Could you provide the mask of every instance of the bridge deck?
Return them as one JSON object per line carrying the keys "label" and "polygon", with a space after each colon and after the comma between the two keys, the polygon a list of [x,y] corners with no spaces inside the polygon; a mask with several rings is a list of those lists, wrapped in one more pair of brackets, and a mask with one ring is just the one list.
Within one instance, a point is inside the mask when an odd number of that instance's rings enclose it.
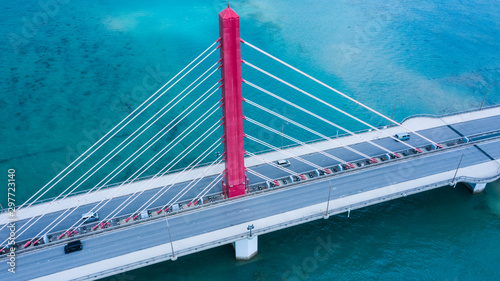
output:
{"label": "bridge deck", "polygon": [[[467,135],[478,134],[483,132],[500,130],[500,107],[494,107],[488,109],[446,116],[441,118],[423,117],[409,118],[405,120],[404,125],[437,142],[458,137],[460,134]],[[86,198],[82,195],[71,196],[63,200],[59,200],[50,207],[52,213],[74,206],[81,200],[85,200],[86,206],[81,206],[82,210],[79,214],[91,209],[93,203],[98,202],[104,198],[114,197],[117,202],[124,199],[120,197],[132,194],[144,186],[146,180],[125,184],[119,188],[105,188]],[[146,186],[147,192],[141,197],[148,198],[164,185],[175,184],[170,193],[166,193],[163,199],[171,198],[172,194],[176,194],[185,186],[187,181],[192,180],[202,172],[205,168],[198,168],[177,179],[177,174],[170,174],[157,178],[155,182]],[[331,141],[322,141],[311,143],[316,149],[325,150],[333,155],[348,161],[359,159],[359,155],[340,147],[336,140]],[[358,137],[348,136],[337,139],[343,144],[351,146],[356,149],[369,155],[379,154],[384,152]],[[405,145],[396,142],[379,132],[372,131],[361,134],[364,138],[392,150],[407,149]],[[306,147],[299,146],[287,149],[291,153],[300,156],[304,156],[304,159],[318,161],[316,164],[320,165],[335,164],[332,160]],[[284,176],[283,172],[256,159],[246,159],[246,166],[259,172],[268,173],[272,176]],[[46,202],[22,210],[16,213],[20,224],[24,219],[36,216],[46,208]],[[185,198],[191,198],[197,195],[203,186],[212,180],[207,177],[185,195]],[[267,160],[273,161],[289,157],[285,154],[277,152],[270,152],[263,155]],[[408,143],[414,146],[426,144],[426,140],[414,135]],[[206,175],[218,175],[225,167],[221,163]],[[382,130],[388,134],[392,135],[403,130],[397,127],[392,127]],[[299,162],[298,166],[294,165],[291,170],[298,171],[304,168],[303,163]],[[262,181],[253,175],[247,174],[251,182]],[[4,221],[7,216],[7,213],[0,213],[0,221]],[[134,212],[135,208],[128,208],[124,213]],[[216,185],[215,191],[220,191],[220,185]],[[137,202],[144,202],[138,198]]]}
{"label": "bridge deck", "polygon": [[[321,180],[305,186],[298,186],[227,202],[195,212],[189,212],[171,217],[169,221],[175,249],[188,248],[190,239],[205,237],[206,241],[214,241],[218,237],[227,237],[245,232],[246,227],[241,227],[247,223],[254,223],[256,228],[268,224],[290,220],[310,214],[316,214],[326,207],[330,184],[328,180]],[[46,275],[88,264],[98,268],[96,261],[114,258],[136,251],[148,251],[144,257],[165,254],[170,254],[170,247],[165,244],[168,240],[166,224],[164,220],[160,220],[85,239],[85,251],[72,254],[72,260],[67,260],[62,252],[62,246],[51,247],[41,251],[29,252],[18,257],[20,270],[16,274],[16,281]],[[347,206],[351,197],[366,195],[363,200],[402,191],[407,188],[452,178],[462,153],[462,149],[455,149],[371,168],[332,177],[331,206],[332,210],[341,206],[340,202]],[[440,118],[422,118],[406,120],[405,125],[420,129],[420,133],[438,142],[467,135],[489,131],[500,130],[500,109],[493,108],[487,110]],[[498,174],[498,163],[490,158],[500,159],[500,139],[465,148],[459,176],[467,175],[485,178]],[[305,147],[289,149],[302,152],[303,157],[321,166],[337,164],[333,160],[317,153],[313,153]],[[249,167],[271,178],[285,177],[285,172],[261,163],[249,161]],[[349,161],[359,159],[359,156],[343,148],[335,148],[332,143],[322,142],[314,145],[321,147],[332,145],[329,150],[333,155]],[[403,145],[388,138],[381,138],[378,132],[369,132],[365,134],[381,145],[392,150],[405,149]],[[369,155],[374,155],[383,153],[369,144],[360,142],[351,146]],[[313,168],[292,158],[290,169],[300,173]],[[69,226],[92,204],[85,206],[60,227]],[[40,225],[46,224],[58,214],[57,212],[40,219]],[[274,151],[265,156],[271,160],[286,158]],[[423,145],[425,141],[413,136],[409,142],[413,145]],[[145,200],[155,192],[154,188],[147,191],[140,200]],[[113,207],[117,204],[126,197],[113,198]],[[391,134],[402,130],[399,128],[386,128]],[[344,142],[355,141],[352,137],[339,139]],[[178,190],[186,183],[179,183],[174,187]],[[119,241],[124,247],[108,241]],[[2,263],[0,270],[6,270],[6,264]],[[136,205],[124,212],[135,211]],[[251,181],[262,181],[253,177],[249,175]],[[286,216],[276,220],[270,219],[276,216]],[[198,188],[203,187],[207,182],[198,184]],[[101,210],[102,214],[106,216],[106,210]],[[27,236],[36,234],[31,231]],[[20,220],[18,227],[24,222]],[[167,194],[165,200],[172,194]],[[3,232],[0,237],[6,237]],[[130,256],[127,262],[131,262]]]}

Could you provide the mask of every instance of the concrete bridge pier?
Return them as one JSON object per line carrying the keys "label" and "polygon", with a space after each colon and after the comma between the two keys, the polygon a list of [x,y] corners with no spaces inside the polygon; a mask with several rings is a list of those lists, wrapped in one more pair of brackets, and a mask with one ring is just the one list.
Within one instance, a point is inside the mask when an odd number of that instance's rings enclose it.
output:
{"label": "concrete bridge pier", "polygon": [[255,256],[258,252],[258,236],[253,235],[255,236],[250,237],[240,240],[234,242],[233,245],[235,249],[235,255],[237,260],[249,260]]}
{"label": "concrete bridge pier", "polygon": [[476,194],[483,192],[485,188],[486,184],[487,183],[466,183],[466,185],[471,192],[471,193]]}

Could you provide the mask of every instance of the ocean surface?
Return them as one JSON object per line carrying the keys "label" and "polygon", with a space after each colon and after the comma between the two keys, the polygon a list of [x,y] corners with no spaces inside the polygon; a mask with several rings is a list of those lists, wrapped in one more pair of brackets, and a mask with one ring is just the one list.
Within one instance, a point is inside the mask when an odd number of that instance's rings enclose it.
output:
{"label": "ocean surface", "polygon": [[[30,197],[218,38],[218,13],[226,7],[228,1],[58,1],[19,0],[0,5],[0,119],[2,123],[0,147],[0,173],[4,173],[6,186],[8,169],[16,169],[16,201],[18,205]],[[414,114],[440,115],[480,107],[484,97],[484,106],[500,104],[500,2],[481,0],[446,1],[414,1],[402,0],[380,1],[297,1],[256,0],[252,1],[230,1],[231,7],[241,16],[241,37],[386,115],[400,121]],[[259,254],[249,262],[235,261],[232,247],[228,245],[111,277],[105,280],[466,280],[500,280],[500,181],[487,185],[485,192],[473,196],[460,184],[455,188],[447,187],[355,211],[348,218],[345,214],[264,235],[259,238]],[[96,173],[74,191],[127,179],[154,155],[185,130],[220,99],[220,92],[216,92],[133,163],[107,178],[122,163],[161,129],[193,104],[197,98],[220,79],[217,71],[166,114],[138,139],[99,170],[95,164],[165,105],[218,60],[216,51],[85,162],[45,194],[46,198],[68,193],[67,187],[89,170]],[[388,125],[386,121],[243,45],[242,58],[297,85],[375,126]],[[365,126],[315,103],[288,87],[263,76],[244,64],[243,78],[266,88],[353,131],[364,130]],[[244,96],[292,119],[302,122],[326,135],[337,135],[336,129],[244,85]],[[303,141],[314,140],[314,136],[245,103],[244,114]],[[190,142],[222,116],[217,110],[187,140],[172,148],[167,157],[144,171],[142,176],[154,174],[187,147]],[[185,167],[223,134],[219,128],[207,140],[175,165],[172,169]],[[276,146],[280,146],[281,138],[246,122],[244,130]],[[315,249],[329,239],[333,245],[330,254],[320,262],[314,255]],[[245,148],[253,152],[264,150],[262,146],[246,139]],[[7,207],[7,191],[0,192],[0,205]],[[217,156],[213,153],[201,162],[212,162]],[[283,145],[293,144],[285,138]]]}

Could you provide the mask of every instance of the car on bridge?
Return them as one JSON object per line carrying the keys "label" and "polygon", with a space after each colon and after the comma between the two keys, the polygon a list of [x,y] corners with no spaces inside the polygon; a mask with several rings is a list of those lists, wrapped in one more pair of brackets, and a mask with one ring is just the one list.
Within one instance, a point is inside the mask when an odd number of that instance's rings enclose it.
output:
{"label": "car on bridge", "polygon": [[83,248],[82,244],[80,240],[76,240],[78,241],[73,241],[67,244],[64,248],[65,254],[67,254],[73,252],[82,250]]}
{"label": "car on bridge", "polygon": [[410,134],[406,132],[402,132],[404,133],[397,133],[394,137],[399,140],[405,141],[410,139]]}
{"label": "car on bridge", "polygon": [[287,160],[279,160],[275,163],[278,163],[276,164],[283,167],[287,167],[291,165],[289,161]]}
{"label": "car on bridge", "polygon": [[82,214],[82,221],[85,223],[97,221],[99,220],[99,216],[97,212],[89,212]]}

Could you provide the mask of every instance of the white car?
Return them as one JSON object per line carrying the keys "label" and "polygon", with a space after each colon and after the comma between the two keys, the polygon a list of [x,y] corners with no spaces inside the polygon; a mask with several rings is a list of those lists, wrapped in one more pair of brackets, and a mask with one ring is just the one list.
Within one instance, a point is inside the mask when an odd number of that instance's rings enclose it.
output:
{"label": "white car", "polygon": [[291,165],[289,161],[287,160],[279,160],[275,163],[278,163],[276,164],[283,167],[287,167]]}
{"label": "white car", "polygon": [[399,133],[393,136],[396,138],[400,140],[405,141],[410,139],[410,134],[406,132],[403,133]]}
{"label": "white car", "polygon": [[84,223],[89,222],[97,221],[99,220],[99,216],[97,212],[89,212],[82,215],[82,221],[83,219]]}

